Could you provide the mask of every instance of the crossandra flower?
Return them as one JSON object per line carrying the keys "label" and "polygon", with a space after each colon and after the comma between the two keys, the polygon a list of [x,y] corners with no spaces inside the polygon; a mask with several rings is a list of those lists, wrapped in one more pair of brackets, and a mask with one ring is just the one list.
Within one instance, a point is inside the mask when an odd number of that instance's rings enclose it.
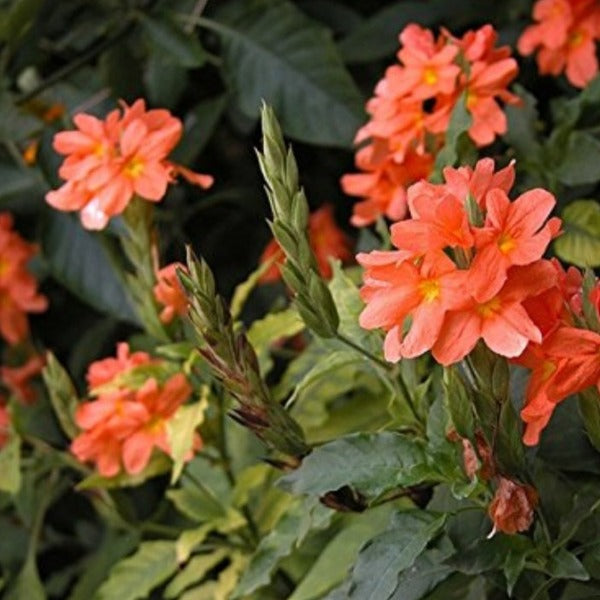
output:
{"label": "crossandra flower", "polygon": [[536,491],[532,486],[518,483],[500,476],[498,487],[488,509],[488,513],[494,525],[491,536],[497,531],[508,534],[513,534],[528,530],[533,521],[535,508],[540,500]]}
{"label": "crossandra flower", "polygon": [[[365,269],[361,294],[367,304],[360,317],[360,324],[367,329],[382,328],[387,332],[383,353],[389,361],[411,358],[428,351],[443,365],[455,364],[469,354],[481,338],[494,353],[511,358],[521,355],[529,343],[540,343],[544,335],[524,305],[527,301],[558,285],[559,273],[553,263],[541,258],[552,237],[560,227],[559,220],[546,221],[555,199],[545,190],[533,190],[522,195],[512,203],[507,196],[514,177],[513,165],[496,173],[488,158],[473,169],[445,169],[446,182],[438,185],[422,182],[414,184],[407,191],[410,218],[391,225],[391,240],[397,250],[357,255],[358,261]],[[482,221],[478,227],[470,221],[466,206],[470,197],[476,201],[482,213]]]}
{"label": "crossandra flower", "polygon": [[168,156],[177,144],[182,134],[182,122],[165,109],[146,110],[144,100],[138,100],[131,106],[122,103],[122,115],[118,109],[113,111],[103,120],[81,112],[73,118],[77,130],[59,132],[54,139],[54,149],[66,157],[59,170],[59,175],[67,181],[62,187],[47,194],[46,199],[51,206],[60,210],[81,211],[81,221],[87,229],[101,229],[105,227],[110,217],[121,214],[135,195],[152,202],[159,202],[166,193],[168,185],[174,181],[176,175],[181,175],[192,183],[204,188],[210,187],[213,181],[211,176],[195,173],[168,160]]}
{"label": "crossandra flower", "polygon": [[[319,270],[322,276],[326,278],[332,278],[332,270],[328,259],[335,258],[348,263],[352,257],[350,242],[345,233],[337,225],[334,218],[332,205],[327,204],[322,206],[310,215],[308,228],[310,244],[315,254]],[[274,238],[265,248],[260,259],[261,265],[273,259],[274,262],[261,277],[260,283],[268,283],[276,281],[281,277],[279,267],[285,256]]]}
{"label": "crossandra flower", "polygon": [[30,381],[35,377],[40,374],[45,364],[45,360],[43,356],[39,355],[33,355],[24,363],[18,366],[0,366],[0,382],[20,401],[26,404],[34,402],[36,398],[36,392]]}
{"label": "crossandra flower", "polygon": [[[100,474],[106,477],[113,477],[123,470],[129,474],[140,474],[148,464],[155,448],[170,456],[171,452],[167,431],[168,423],[191,395],[192,390],[186,376],[179,372],[161,381],[140,371],[150,366],[160,367],[161,363],[143,352],[130,353],[127,344],[121,343],[118,348],[117,357],[104,359],[91,364],[87,376],[94,398],[79,405],[75,415],[75,421],[81,432],[71,443],[71,452],[82,462],[90,462],[95,464]],[[188,459],[192,458],[193,452],[201,447],[201,439],[197,434],[188,453]]]}
{"label": "crossandra flower", "polygon": [[47,307],[47,301],[45,297],[38,293],[36,280],[27,267],[27,263],[37,253],[37,248],[23,239],[13,228],[13,218],[7,213],[0,213],[0,336],[7,342],[14,345],[24,340],[29,335],[29,326],[27,313],[36,313],[44,311]]}
{"label": "crossandra flower", "polygon": [[177,276],[177,270],[187,271],[186,267],[180,263],[172,263],[157,271],[156,275],[157,283],[154,287],[154,295],[157,302],[163,307],[160,313],[160,319],[163,323],[168,324],[177,316],[186,315],[188,306],[187,298],[182,288]]}
{"label": "crossandra flower", "polygon": [[527,27],[518,39],[518,51],[524,55],[530,55],[537,51],[537,64],[541,74],[558,76],[564,71],[567,78],[573,86],[583,88],[594,78],[598,71],[598,62],[596,54],[596,42],[600,37],[600,8],[595,0],[538,0],[533,7],[533,17],[536,23]]}
{"label": "crossandra flower", "polygon": [[383,215],[395,221],[406,216],[406,189],[415,182],[428,176],[433,170],[435,153],[442,147],[453,110],[459,101],[464,101],[473,121],[467,133],[478,147],[488,145],[507,130],[506,117],[499,102],[514,104],[521,100],[508,91],[508,86],[517,74],[518,68],[507,47],[496,48],[497,34],[491,25],[486,25],[459,38],[444,29],[436,40],[431,32],[411,23],[400,34],[401,48],[397,55],[400,62],[387,68],[384,78],[375,86],[375,96],[369,100],[366,107],[371,119],[357,132],[355,142],[360,146],[356,155],[356,166],[362,173],[346,175],[341,180],[342,189],[348,194],[362,199],[354,208],[352,223],[358,227],[369,225]]}

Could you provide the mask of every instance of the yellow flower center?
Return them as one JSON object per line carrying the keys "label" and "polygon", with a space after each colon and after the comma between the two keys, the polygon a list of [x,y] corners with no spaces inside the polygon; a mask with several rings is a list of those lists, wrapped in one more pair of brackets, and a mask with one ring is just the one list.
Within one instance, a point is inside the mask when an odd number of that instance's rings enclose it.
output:
{"label": "yellow flower center", "polygon": [[480,315],[484,318],[488,318],[494,316],[498,312],[501,305],[500,299],[496,296],[490,300],[477,306],[477,309]]}
{"label": "yellow flower center", "polygon": [[555,363],[551,361],[547,360],[542,363],[542,377],[543,381],[548,380],[552,374],[556,371],[557,367]]}
{"label": "yellow flower center", "polygon": [[421,282],[418,287],[419,291],[422,295],[424,302],[430,303],[436,300],[440,297],[441,289],[440,285],[439,280],[435,279],[429,279]]}
{"label": "yellow flower center", "polygon": [[466,107],[470,109],[474,107],[478,100],[478,99],[477,95],[470,91],[467,91],[466,100]]}
{"label": "yellow flower center", "polygon": [[423,81],[428,85],[435,85],[438,81],[438,73],[434,68],[426,67],[423,73]]}
{"label": "yellow flower center", "polygon": [[574,31],[569,37],[569,45],[572,47],[576,47],[582,44],[584,40],[584,34],[580,31]]}
{"label": "yellow flower center", "polygon": [[514,239],[507,233],[503,233],[498,241],[498,245],[499,249],[502,254],[507,254],[511,251],[516,247],[516,243]]}
{"label": "yellow flower center", "polygon": [[144,163],[141,159],[136,156],[127,163],[124,170],[125,174],[132,178],[137,178],[143,172],[144,168]]}

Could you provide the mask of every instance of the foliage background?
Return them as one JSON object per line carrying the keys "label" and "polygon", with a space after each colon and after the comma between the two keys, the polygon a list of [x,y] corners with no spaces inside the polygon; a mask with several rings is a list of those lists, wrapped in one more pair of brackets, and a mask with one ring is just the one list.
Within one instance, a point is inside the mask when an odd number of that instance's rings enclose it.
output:
{"label": "foliage background", "polygon": [[[215,176],[216,184],[207,194],[180,183],[156,210],[164,262],[183,259],[183,243],[189,243],[210,263],[225,297],[253,270],[270,235],[265,222],[268,210],[254,151],[260,140],[258,117],[261,97],[273,105],[287,136],[292,140],[311,208],[331,201],[338,221],[355,241],[357,249],[369,249],[378,243],[373,233],[347,228],[352,202],[340,192],[339,177],[353,170],[352,137],[365,118],[364,103],[397,49],[399,31],[410,21],[433,27],[443,25],[456,34],[489,21],[498,29],[501,42],[513,45],[530,18],[532,1],[481,2],[474,0],[375,1],[293,0],[100,0],[96,1],[0,0],[0,209],[16,214],[18,230],[40,243],[41,253],[33,266],[50,301],[50,310],[31,319],[38,347],[52,349],[80,386],[88,363],[112,352],[116,342],[131,336],[139,348],[148,343],[138,332],[136,318],[119,276],[122,265],[114,234],[120,223],[114,222],[108,236],[83,231],[75,218],[54,212],[42,200],[47,189],[59,185],[56,174],[59,158],[50,147],[54,133],[69,126],[69,118],[79,110],[105,115],[119,98],[129,102],[144,96],[152,106],[168,108],[185,123],[186,133],[174,156],[179,162]],[[519,172],[519,186],[544,185],[558,194],[560,211],[574,200],[594,197],[599,178],[600,142],[595,138],[600,95],[595,86],[583,100],[562,78],[539,78],[533,60],[521,60],[519,82],[526,104],[520,113],[511,108],[508,137],[485,150],[487,156],[517,157],[528,167]],[[48,513],[46,537],[37,562],[51,597],[61,597],[69,584],[69,566],[102,538],[88,498],[71,490],[68,480]],[[563,411],[560,423],[551,429],[539,454],[570,471],[575,464],[583,484],[600,474],[600,462],[582,433],[579,418]],[[562,254],[577,263],[579,255],[600,256],[600,218],[596,204],[579,220],[572,218],[572,244]],[[27,538],[25,530],[2,516],[0,546],[0,563],[11,566],[27,564]],[[136,519],[143,522],[159,504],[167,483],[161,480],[126,493]],[[41,403],[25,418],[27,427],[49,443],[60,443],[61,437],[47,404]],[[281,301],[282,288],[268,287],[255,290],[242,315],[248,324]],[[18,503],[21,519],[30,524],[43,489],[33,470]],[[461,576],[454,579],[458,598],[480,598],[481,589],[463,563]],[[347,516],[344,526],[368,529],[371,536],[383,529],[389,515],[383,507],[365,523]],[[240,464],[262,452],[254,442],[236,429],[241,441],[235,451]],[[103,539],[115,560],[131,551],[137,539]],[[42,118],[48,107],[63,104],[66,113],[49,123]],[[26,165],[22,154],[34,140],[40,143],[34,164]],[[573,434],[568,454],[556,445],[567,430]],[[287,526],[294,531],[300,528],[301,512],[290,512]],[[275,563],[287,552],[280,538]],[[330,553],[340,552],[347,540],[342,537]],[[470,524],[481,534],[487,523]],[[159,565],[162,548],[156,547],[154,556]],[[323,540],[317,535],[311,542],[317,547]],[[215,490],[228,487],[217,481]],[[551,489],[559,480],[547,480]]]}

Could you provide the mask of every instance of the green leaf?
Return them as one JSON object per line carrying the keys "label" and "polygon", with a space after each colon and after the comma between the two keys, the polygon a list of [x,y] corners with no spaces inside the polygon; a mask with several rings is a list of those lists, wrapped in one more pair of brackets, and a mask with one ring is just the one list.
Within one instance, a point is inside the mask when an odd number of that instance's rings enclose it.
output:
{"label": "green leaf", "polygon": [[566,206],[562,213],[564,232],[554,243],[554,249],[560,258],[581,267],[600,267],[600,204],[595,200],[578,200]]}
{"label": "green leaf", "polygon": [[208,406],[208,399],[210,392],[208,386],[203,386],[201,391],[199,400],[191,404],[180,407],[169,421],[167,425],[167,437],[169,444],[173,465],[171,479],[171,484],[174,484],[179,478],[189,455],[192,449],[196,430],[204,420],[205,412]]}
{"label": "green leaf", "polygon": [[236,286],[234,290],[230,304],[230,311],[233,320],[238,320],[242,313],[244,307],[250,295],[255,288],[263,274],[271,267],[274,261],[273,259],[272,259],[260,264],[246,279],[246,280]]}
{"label": "green leaf", "polygon": [[422,480],[416,468],[426,462],[424,449],[419,443],[405,436],[389,432],[372,434],[353,434],[336,440],[316,448],[304,459],[300,467],[280,479],[278,485],[285,490],[295,494],[321,495],[349,484],[364,494],[375,496],[395,487],[415,484]]}
{"label": "green leaf", "polygon": [[112,566],[135,549],[139,541],[138,535],[130,533],[122,534],[109,530],[98,549],[90,557],[85,559],[84,570],[70,594],[67,600],[88,600],[105,580]]}
{"label": "green leaf", "polygon": [[537,134],[536,125],[540,119],[536,107],[537,103],[537,99],[523,87],[518,84],[514,86],[514,91],[523,101],[523,105],[507,105],[504,109],[508,123],[507,132],[502,136],[512,149],[513,148],[521,160],[530,161],[536,158],[540,151],[540,145],[537,139]]}
{"label": "green leaf", "polygon": [[444,370],[444,388],[448,407],[452,421],[457,432],[462,438],[474,439],[474,418],[472,406],[472,399],[462,378],[457,369],[453,367],[449,367]]}
{"label": "green leaf", "polygon": [[348,571],[355,561],[361,546],[367,541],[382,532],[388,525],[390,514],[393,509],[391,504],[386,504],[369,510],[355,516],[348,526],[344,527],[322,550],[312,566],[288,600],[313,600],[321,597],[332,588],[343,581]]}
{"label": "green leaf", "polygon": [[3,17],[0,27],[0,39],[7,41],[9,44],[13,44],[25,35],[32,25],[44,3],[43,0],[15,0],[11,5],[7,15]]}
{"label": "green leaf", "polygon": [[465,144],[468,144],[468,131],[472,123],[472,118],[466,106],[466,96],[464,92],[457,101],[452,113],[448,127],[444,146],[437,155],[435,163],[436,170],[440,172],[445,166],[452,166],[456,164],[464,150]]}
{"label": "green leaf", "polygon": [[177,563],[174,543],[165,541],[149,541],[141,544],[135,554],[121,561],[112,569],[108,578],[95,595],[95,600],[138,600],[147,597],[152,590],[171,576],[177,569]]}
{"label": "green leaf", "polygon": [[284,131],[293,138],[310,143],[330,146],[349,147],[363,118],[362,99],[343,63],[328,31],[305,16],[289,0],[242,0],[235,3],[230,3],[221,23],[206,21],[202,24],[216,31],[222,37],[224,68],[242,112],[252,118],[258,117],[261,100],[271,103],[281,120]]}
{"label": "green leaf", "polygon": [[524,448],[522,440],[522,425],[510,400],[507,399],[502,405],[500,412],[500,418],[496,441],[495,457],[502,472],[511,473],[517,475],[523,472],[525,464],[525,457]]}
{"label": "green leaf", "polygon": [[166,496],[171,500],[181,514],[194,521],[200,522],[210,521],[223,516],[226,514],[226,506],[222,505],[218,498],[216,497],[207,490],[196,488],[187,487],[179,489],[167,491]]}
{"label": "green leaf", "polygon": [[419,23],[422,27],[432,24],[446,16],[448,12],[448,3],[443,0],[435,2],[427,2],[421,1],[404,1],[400,4],[396,2],[381,9],[355,28],[344,38],[339,42],[338,46],[345,61],[349,63],[368,63],[391,55],[399,48],[398,34],[409,23]]}
{"label": "green leaf", "polygon": [[561,548],[551,555],[545,566],[545,571],[554,578],[565,579],[571,579],[583,581],[587,581],[590,577],[588,572],[575,555],[563,548]]}
{"label": "green leaf", "polygon": [[19,490],[21,486],[20,456],[21,444],[20,436],[11,428],[8,433],[9,439],[0,450],[0,491],[15,495]]}
{"label": "green leaf", "polygon": [[585,428],[589,440],[596,450],[600,451],[600,399],[596,388],[582,391],[578,396],[578,406]]}
{"label": "green leaf", "polygon": [[117,266],[113,262],[111,256],[100,241],[100,234],[93,234],[85,230],[72,217],[56,212],[48,213],[48,219],[42,235],[43,256],[47,260],[50,272],[54,278],[82,300],[98,310],[134,324],[139,322],[132,308],[131,301],[126,291],[124,280],[120,277]]}
{"label": "green leaf", "polygon": [[34,555],[29,555],[12,588],[6,599],[7,600],[46,600],[47,596],[40,578]]}
{"label": "green leaf", "polygon": [[229,550],[223,549],[218,549],[211,553],[197,555],[191,558],[191,559],[184,569],[179,572],[168,585],[164,592],[164,598],[175,599],[180,598],[181,593],[187,588],[203,579],[207,573],[227,556]]}
{"label": "green leaf", "polygon": [[311,501],[296,499],[266,536],[262,538],[247,568],[238,584],[233,597],[238,598],[254,592],[269,583],[273,572],[280,561],[291,553],[294,546],[300,542],[309,530],[315,527],[322,527],[328,524],[328,520],[321,519],[321,515],[316,511],[316,519],[311,519],[311,514],[316,505]]}
{"label": "green leaf", "polygon": [[206,59],[206,53],[195,35],[185,33],[168,15],[164,14],[159,17],[155,18],[146,15],[140,12],[138,16],[143,27],[151,42],[180,65],[187,68],[196,68],[202,66]]}
{"label": "green leaf", "polygon": [[159,106],[173,110],[177,105],[189,84],[188,74],[185,68],[176,62],[160,48],[154,47],[151,51],[146,62],[144,76],[144,81],[147,92],[148,99],[154,106]]}
{"label": "green leaf", "polygon": [[68,374],[53,354],[50,351],[47,355],[47,362],[42,374],[47,388],[54,412],[63,430],[71,440],[78,435],[79,431],[74,419],[75,413],[78,403],[77,393],[71,380]]}
{"label": "green leaf", "polygon": [[353,571],[349,598],[359,600],[389,600],[398,586],[400,573],[411,567],[430,541],[437,535],[444,525],[447,516],[415,510],[396,514],[390,527],[387,531],[377,536],[365,545],[359,555]]}
{"label": "green leaf", "polygon": [[[411,568],[404,570],[400,575],[398,579],[398,584],[390,600],[419,600],[436,587],[440,582],[445,580],[452,573],[452,569],[443,563],[443,560],[447,558],[453,551],[452,546],[445,537],[442,540],[446,539],[446,543],[440,548],[433,548],[422,553],[415,561]],[[450,600],[446,596],[443,600]]]}
{"label": "green leaf", "polygon": [[261,373],[264,375],[270,371],[273,365],[270,353],[272,345],[279,340],[291,337],[303,331],[305,327],[304,323],[295,309],[291,308],[275,313],[271,313],[261,319],[254,321],[247,334],[248,339],[254,348],[256,352],[260,367]]}
{"label": "green leaf", "polygon": [[562,147],[560,151],[563,158],[557,169],[556,174],[559,180],[566,185],[573,186],[597,182],[600,178],[600,174],[598,170],[598,165],[600,162],[600,142],[590,134],[579,131],[573,131],[568,138],[566,148]]}

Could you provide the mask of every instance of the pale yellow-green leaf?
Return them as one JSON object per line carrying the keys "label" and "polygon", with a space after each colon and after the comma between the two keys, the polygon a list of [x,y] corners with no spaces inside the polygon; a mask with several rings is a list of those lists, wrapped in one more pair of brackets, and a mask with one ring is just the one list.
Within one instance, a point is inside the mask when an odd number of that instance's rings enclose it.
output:
{"label": "pale yellow-green leaf", "polygon": [[77,393],[71,380],[68,374],[53,354],[50,351],[47,355],[47,360],[46,365],[42,373],[44,381],[49,393],[50,400],[56,416],[63,430],[68,437],[72,439],[80,432],[74,420],[75,411],[78,404],[78,400]]}
{"label": "pale yellow-green leaf", "polygon": [[233,490],[232,503],[237,507],[243,506],[247,503],[251,491],[264,484],[269,474],[273,470],[269,465],[263,464],[257,464],[244,469],[237,477],[236,483]]}
{"label": "pale yellow-green leaf", "polygon": [[234,321],[238,319],[248,298],[258,283],[263,274],[270,268],[276,258],[274,257],[257,266],[259,267],[249,275],[246,280],[241,283],[235,288],[230,305],[230,312]]}
{"label": "pale yellow-green leaf", "polygon": [[15,495],[19,490],[21,486],[20,458],[21,440],[17,433],[11,428],[8,433],[8,441],[0,451],[0,491]]}
{"label": "pale yellow-green leaf", "polygon": [[213,529],[213,523],[207,523],[199,527],[192,529],[185,530],[181,533],[176,542],[176,555],[178,563],[182,564],[188,560],[195,548],[202,544],[208,535]]}
{"label": "pale yellow-green leaf", "polygon": [[180,597],[181,593],[194,584],[201,581],[209,571],[227,556],[228,550],[222,548],[206,554],[200,554],[192,557],[186,565],[171,581],[164,592],[164,598],[175,599]]}
{"label": "pale yellow-green leaf", "polygon": [[193,447],[194,437],[197,427],[202,424],[206,410],[208,406],[208,399],[210,392],[208,386],[203,386],[201,391],[199,400],[191,404],[184,405],[179,408],[167,425],[167,435],[169,442],[173,464],[171,479],[171,484],[173,484],[179,479],[180,475]]}
{"label": "pale yellow-green leaf", "polygon": [[562,213],[564,233],[554,241],[555,252],[562,259],[581,267],[600,267],[600,204],[595,200],[578,200],[567,205]]}
{"label": "pale yellow-green leaf", "polygon": [[100,588],[95,596],[95,600],[137,600],[148,597],[149,593],[173,574],[177,569],[175,543],[170,541],[150,541],[142,543],[133,555],[119,562],[111,571],[108,578]]}

